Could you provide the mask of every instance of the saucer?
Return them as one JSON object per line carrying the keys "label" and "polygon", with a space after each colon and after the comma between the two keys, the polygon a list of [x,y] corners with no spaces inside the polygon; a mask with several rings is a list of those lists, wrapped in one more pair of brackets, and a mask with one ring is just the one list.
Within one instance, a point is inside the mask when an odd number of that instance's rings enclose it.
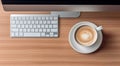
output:
{"label": "saucer", "polygon": [[98,38],[96,42],[91,46],[85,46],[78,44],[74,37],[74,35],[76,31],[80,26],[84,25],[88,25],[94,27],[92,28],[97,28],[97,26],[93,23],[85,21],[84,22],[80,22],[74,25],[71,29],[69,33],[69,42],[72,48],[76,51],[80,53],[86,54],[94,52],[101,46],[103,38],[102,32],[100,31],[98,31]]}

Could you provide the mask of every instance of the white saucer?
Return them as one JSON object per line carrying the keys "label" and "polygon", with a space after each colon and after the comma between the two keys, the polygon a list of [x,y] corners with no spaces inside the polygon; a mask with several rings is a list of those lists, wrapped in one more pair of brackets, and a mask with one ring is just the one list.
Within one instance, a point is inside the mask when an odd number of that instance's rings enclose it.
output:
{"label": "white saucer", "polygon": [[80,22],[74,25],[71,29],[69,33],[69,42],[72,48],[76,51],[80,53],[86,54],[91,53],[97,50],[101,45],[103,38],[102,32],[100,31],[98,31],[98,37],[99,37],[95,43],[96,44],[94,44],[91,46],[83,46],[77,43],[75,39],[74,38],[75,31],[82,25],[87,25],[91,26],[95,28],[97,28],[97,26],[93,23],[85,21],[84,22]]}

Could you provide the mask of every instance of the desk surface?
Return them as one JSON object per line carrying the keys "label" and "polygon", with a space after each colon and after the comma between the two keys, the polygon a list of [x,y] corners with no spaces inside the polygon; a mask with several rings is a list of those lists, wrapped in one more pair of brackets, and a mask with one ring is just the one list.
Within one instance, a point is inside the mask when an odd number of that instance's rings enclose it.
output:
{"label": "desk surface", "polygon": [[[81,13],[81,15],[79,18],[67,19],[60,19],[59,24],[60,22],[60,37],[58,38],[10,38],[10,16],[11,13],[48,13],[46,12],[12,12],[14,11],[9,12],[5,12],[0,3],[0,66],[119,66],[120,64],[120,12],[116,13],[117,12],[91,12]],[[102,25],[104,28],[103,32],[104,36],[104,39],[102,45],[100,49],[94,53],[86,55],[75,52],[70,46],[68,40],[68,35],[70,30],[73,25],[81,21],[89,21],[93,22],[98,25]]]}

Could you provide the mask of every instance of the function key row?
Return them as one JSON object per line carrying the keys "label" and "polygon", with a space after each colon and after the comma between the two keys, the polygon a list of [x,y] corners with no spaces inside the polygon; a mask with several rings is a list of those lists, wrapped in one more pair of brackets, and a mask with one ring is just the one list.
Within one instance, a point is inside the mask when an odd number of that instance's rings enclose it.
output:
{"label": "function key row", "polygon": [[37,16],[28,16],[30,17],[26,16],[20,16],[22,17],[18,16],[20,17],[14,16],[16,17],[11,17],[12,20],[58,20],[58,17],[52,16],[48,17],[50,16],[47,17],[43,16],[44,17],[39,16],[35,17]]}

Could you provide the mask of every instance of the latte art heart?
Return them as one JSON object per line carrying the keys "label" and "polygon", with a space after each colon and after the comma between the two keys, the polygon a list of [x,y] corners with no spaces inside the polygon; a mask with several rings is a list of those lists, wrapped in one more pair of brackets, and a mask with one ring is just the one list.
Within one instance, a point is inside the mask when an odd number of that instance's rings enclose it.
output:
{"label": "latte art heart", "polygon": [[89,41],[90,38],[91,40],[92,34],[92,33],[86,31],[82,31],[84,32],[80,34],[80,38],[84,41]]}
{"label": "latte art heart", "polygon": [[95,41],[96,37],[96,32],[92,27],[88,26],[83,26],[79,28],[76,32],[75,39],[76,37],[77,42],[81,44],[87,46],[85,45],[90,45],[91,44]]}

